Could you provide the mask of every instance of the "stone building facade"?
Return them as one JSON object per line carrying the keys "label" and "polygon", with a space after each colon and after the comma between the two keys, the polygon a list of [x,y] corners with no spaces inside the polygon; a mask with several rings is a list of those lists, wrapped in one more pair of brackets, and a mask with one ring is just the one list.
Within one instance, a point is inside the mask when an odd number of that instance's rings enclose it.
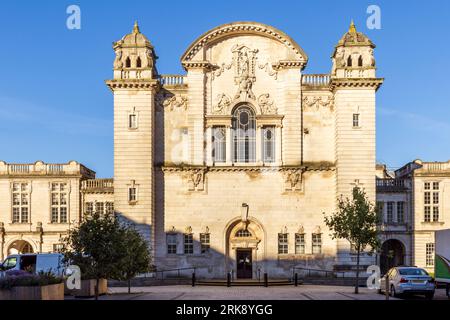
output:
{"label": "stone building facade", "polygon": [[[157,269],[172,269],[195,266],[199,277],[223,278],[228,271],[240,278],[255,278],[265,271],[272,277],[283,277],[291,274],[294,266],[332,270],[354,270],[356,257],[347,241],[331,239],[322,214],[335,212],[338,196],[349,196],[354,185],[364,188],[370,200],[377,203],[384,220],[379,229],[385,252],[380,256],[363,255],[361,265],[379,263],[385,267],[395,263],[428,266],[434,229],[448,228],[448,204],[445,199],[450,183],[450,164],[413,162],[392,174],[375,162],[375,95],[383,80],[377,77],[373,53],[375,45],[352,24],[334,48],[329,74],[305,74],[308,56],[295,41],[281,31],[263,24],[251,22],[238,22],[220,26],[207,32],[194,41],[180,59],[186,75],[162,75],[158,73],[155,49],[136,24],[131,33],[114,43],[113,79],[106,82],[114,97],[114,179],[95,179],[95,172],[74,161],[61,165],[38,162],[30,165],[0,163],[0,194],[5,201],[0,201],[0,242],[2,258],[13,252],[47,252],[57,250],[63,236],[86,214],[93,212],[115,212],[136,225],[148,242]],[[438,221],[433,220],[435,207],[439,207]]]}
{"label": "stone building facade", "polygon": [[379,262],[383,270],[394,265],[415,265],[425,268],[433,273],[434,268],[434,231],[450,228],[450,162],[424,162],[420,160],[414,160],[391,174],[381,174],[381,169],[377,175],[377,203],[383,218],[380,235],[383,245]]}
{"label": "stone building facade", "polygon": [[355,184],[364,187],[370,199],[375,202],[375,94],[383,80],[377,77],[373,54],[374,44],[352,24],[334,49],[331,73],[326,75],[308,75],[303,72],[307,65],[308,56],[292,38],[273,27],[253,22],[238,22],[220,26],[205,33],[192,43],[180,59],[187,75],[160,75],[157,71],[155,50],[136,24],[132,32],[115,43],[114,78],[106,83],[114,95],[114,203],[116,211],[129,220],[137,224],[150,243],[155,264],[162,269],[198,266],[201,276],[222,277],[231,270],[239,277],[257,277],[262,271],[277,276],[290,274],[294,265],[326,269],[354,264],[348,242],[332,240],[324,223],[323,214],[335,212],[337,196],[349,195]]}
{"label": "stone building facade", "polygon": [[48,164],[38,161],[32,164],[9,164],[0,160],[0,261],[4,259],[8,254],[34,252],[52,252],[58,250],[62,240],[73,225],[80,221],[80,189],[82,181],[86,179],[91,179],[95,177],[95,172],[74,161],[64,164]]}

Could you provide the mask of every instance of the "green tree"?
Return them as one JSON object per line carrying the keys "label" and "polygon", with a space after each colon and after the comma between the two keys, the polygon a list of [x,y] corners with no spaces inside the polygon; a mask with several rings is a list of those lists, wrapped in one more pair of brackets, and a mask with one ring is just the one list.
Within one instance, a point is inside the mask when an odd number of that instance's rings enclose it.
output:
{"label": "green tree", "polygon": [[355,288],[355,293],[358,294],[359,280],[359,274],[360,258],[361,252],[367,249],[371,255],[379,246],[379,241],[377,235],[377,230],[378,218],[377,211],[372,203],[368,199],[364,191],[355,186],[352,193],[352,199],[341,197],[338,201],[338,212],[334,213],[330,217],[325,216],[325,222],[331,231],[331,235],[333,239],[347,239],[354,248],[357,254],[357,264]]}
{"label": "green tree", "polygon": [[126,257],[127,252],[124,241],[126,232],[114,214],[100,214],[96,212],[90,215],[86,215],[80,225],[70,231],[68,237],[65,238],[65,248],[63,251],[66,261],[79,266],[82,273],[82,279],[96,279],[95,297],[98,299],[99,279],[107,279],[114,278],[120,274],[120,261]]}
{"label": "green tree", "polygon": [[125,247],[126,253],[124,257],[121,261],[119,271],[117,275],[117,280],[127,281],[128,287],[128,293],[131,293],[131,279],[135,277],[137,274],[142,273],[148,272],[150,269],[150,265],[151,261],[147,243],[139,233],[131,226],[130,226],[125,230],[123,244]]}

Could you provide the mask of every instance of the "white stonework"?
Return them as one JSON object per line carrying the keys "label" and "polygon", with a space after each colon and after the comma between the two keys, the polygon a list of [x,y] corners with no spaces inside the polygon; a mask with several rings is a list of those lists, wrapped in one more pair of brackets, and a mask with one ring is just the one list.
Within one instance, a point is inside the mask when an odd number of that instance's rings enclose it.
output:
{"label": "white stonework", "polygon": [[[399,258],[406,264],[420,266],[434,273],[434,231],[450,228],[450,178],[450,162],[424,162],[420,160],[416,160],[395,171],[394,178],[377,179],[377,199],[379,203],[383,202],[384,227],[381,236],[382,240],[393,239],[400,242],[402,250],[394,250],[395,260]],[[399,223],[397,206],[394,204],[394,218],[392,222],[387,221],[387,210],[386,203],[391,202],[396,203],[401,201],[405,203],[404,214],[405,218],[403,222]]]}
{"label": "white stonework", "polygon": [[293,39],[273,27],[253,22],[238,22],[220,26],[205,33],[192,43],[180,59],[186,75],[160,75],[157,71],[155,50],[136,23],[132,32],[113,44],[115,54],[113,79],[106,82],[114,97],[114,179],[95,179],[95,172],[74,161],[64,164],[8,164],[0,161],[0,260],[12,252],[55,252],[69,230],[81,221],[83,215],[95,212],[114,212],[136,225],[148,241],[154,263],[159,270],[196,267],[198,277],[224,278],[228,271],[236,276],[258,278],[266,271],[270,277],[290,277],[294,266],[332,270],[354,271],[356,258],[347,241],[331,239],[322,214],[335,212],[338,196],[349,197],[354,186],[364,187],[370,200],[379,206],[382,219],[379,228],[384,251],[374,256],[363,255],[361,265],[379,263],[384,269],[393,264],[414,264],[432,270],[434,230],[449,228],[450,163],[428,163],[417,160],[390,174],[383,165],[375,165],[375,95],[383,80],[375,76],[374,44],[352,24],[334,49],[330,74],[303,74],[309,57]]}
{"label": "white stonework", "polygon": [[[136,25],[133,32],[115,44],[114,79],[106,82],[114,93],[115,145],[114,201],[117,212],[139,225],[150,241],[155,263],[159,270],[197,266],[200,276],[224,278],[227,272],[239,272],[237,258],[242,250],[249,250],[245,259],[252,259],[250,274],[240,276],[257,277],[265,271],[274,277],[289,275],[295,265],[327,269],[339,266],[342,270],[354,264],[348,242],[332,240],[324,223],[323,212],[330,214],[336,210],[336,199],[341,195],[348,196],[355,184],[365,188],[371,201],[375,202],[375,93],[383,79],[376,78],[372,55],[374,45],[352,26],[335,48],[340,54],[356,56],[354,65],[338,63],[333,55],[334,67],[330,75],[303,75],[309,57],[298,44],[284,33],[270,26],[252,22],[238,22],[220,26],[205,33],[192,43],[180,59],[187,75],[157,75],[153,47]],[[133,61],[149,52],[151,63],[140,67],[123,62],[129,55]],[[130,116],[133,112],[138,114],[136,127],[130,129]],[[295,244],[296,234],[304,236],[304,248]],[[359,114],[360,123],[354,127],[353,114]],[[138,199],[129,202],[130,187]],[[358,65],[359,54],[364,56],[364,64]],[[369,264],[374,258],[367,257],[363,262]],[[313,236],[317,244],[313,248]]]}

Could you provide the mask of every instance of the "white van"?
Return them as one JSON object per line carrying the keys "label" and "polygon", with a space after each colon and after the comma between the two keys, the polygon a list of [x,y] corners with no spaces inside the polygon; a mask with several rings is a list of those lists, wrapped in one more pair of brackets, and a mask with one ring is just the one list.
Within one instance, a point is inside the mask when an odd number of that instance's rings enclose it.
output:
{"label": "white van", "polygon": [[22,254],[12,255],[8,256],[2,264],[0,264],[0,272],[7,275],[13,270],[21,270],[29,272],[33,274],[37,274],[41,272],[51,272],[56,275],[63,275],[64,269],[63,259],[63,255],[59,253],[52,253],[50,254]]}

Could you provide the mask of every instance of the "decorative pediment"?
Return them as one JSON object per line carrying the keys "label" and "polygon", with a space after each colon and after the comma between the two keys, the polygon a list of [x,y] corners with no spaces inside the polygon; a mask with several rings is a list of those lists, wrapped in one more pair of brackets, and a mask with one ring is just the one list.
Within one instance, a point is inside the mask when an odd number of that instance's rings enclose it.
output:
{"label": "decorative pediment", "polygon": [[308,58],[306,54],[300,46],[296,42],[283,32],[273,27],[264,24],[252,22],[237,22],[219,26],[207,32],[194,41],[184,53],[181,59],[183,63],[194,60],[193,59],[199,51],[212,45],[224,38],[229,38],[230,36],[249,35],[256,35],[272,39],[284,45],[293,52],[293,57],[304,65],[306,65]]}

